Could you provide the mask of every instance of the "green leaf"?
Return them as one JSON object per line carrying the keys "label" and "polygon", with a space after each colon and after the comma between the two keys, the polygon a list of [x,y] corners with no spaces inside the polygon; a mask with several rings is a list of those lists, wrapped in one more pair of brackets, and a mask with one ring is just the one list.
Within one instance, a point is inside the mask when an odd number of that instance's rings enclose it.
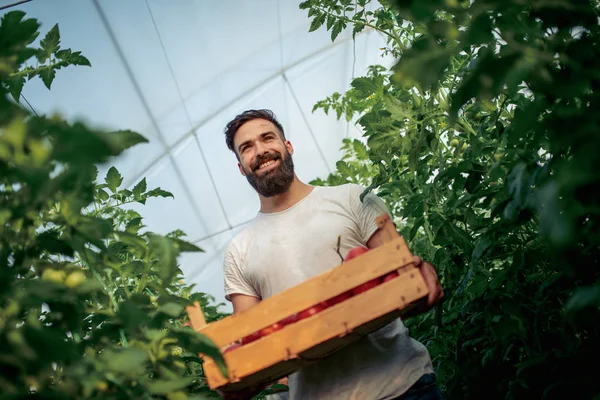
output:
{"label": "green leaf", "polygon": [[312,32],[316,30],[321,27],[326,20],[327,14],[323,13],[320,13],[316,15],[316,16],[313,20],[310,26],[309,31],[310,32]]}
{"label": "green leaf", "polygon": [[468,29],[467,34],[466,40],[467,44],[472,45],[476,45],[490,42],[494,39],[492,32],[493,26],[490,17],[487,13],[481,13],[475,18]]}
{"label": "green leaf", "polygon": [[105,350],[100,356],[100,360],[107,366],[107,370],[116,373],[131,373],[134,371],[144,371],[146,363],[149,359],[148,353],[144,350],[129,347],[131,348],[111,349]]}
{"label": "green leaf", "polygon": [[24,84],[25,80],[23,77],[19,77],[13,76],[14,77],[9,77],[5,82],[9,91],[9,92],[13,97],[16,102],[20,102],[20,97]]}
{"label": "green leaf", "polygon": [[465,252],[470,253],[473,246],[471,238],[465,231],[454,224],[450,222],[446,222],[448,223],[443,224],[439,232],[438,231],[438,236],[442,235],[452,243],[463,249]]}
{"label": "green leaf", "polygon": [[333,26],[333,28],[331,32],[331,37],[332,43],[342,31],[345,28],[346,24],[343,20],[338,20]]}
{"label": "green leaf", "polygon": [[164,283],[170,282],[177,273],[177,264],[176,260],[178,252],[174,245],[173,240],[156,234],[149,234],[150,246],[157,259],[156,264],[160,278],[164,281]]}
{"label": "green leaf", "polygon": [[195,354],[201,353],[213,359],[221,372],[226,377],[228,377],[228,371],[222,354],[212,340],[206,336],[194,331],[188,327],[181,328],[175,327],[170,327],[170,334],[178,339],[178,344],[183,348],[188,351]]}
{"label": "green leaf", "polygon": [[173,194],[170,192],[163,190],[159,187],[151,190],[147,192],[145,197],[149,198],[150,197],[162,197],[164,198],[169,197],[174,198]]}
{"label": "green leaf", "polygon": [[117,188],[122,184],[123,180],[123,178],[115,167],[114,166],[109,169],[105,178],[105,181],[108,186],[108,187],[113,193],[117,193]]}
{"label": "green leaf", "polygon": [[487,237],[483,237],[483,238],[479,240],[472,253],[472,255],[471,259],[473,264],[477,264],[483,255],[490,249],[493,244],[492,240],[491,240]]}
{"label": "green leaf", "polygon": [[354,78],[350,85],[359,92],[359,96],[365,98],[371,95],[378,90],[378,87],[372,79],[365,77]]}
{"label": "green leaf", "polygon": [[89,217],[80,217],[73,229],[88,241],[99,248],[104,249],[105,245],[103,241],[113,230],[113,225],[111,220],[107,220]]}
{"label": "green leaf", "polygon": [[422,216],[421,216],[414,222],[413,226],[410,231],[409,234],[408,240],[411,241],[412,241],[418,231],[419,228],[423,225],[424,221],[424,217]]}
{"label": "green leaf", "polygon": [[42,63],[51,58],[52,55],[60,49],[60,34],[58,24],[55,24],[51,30],[47,32],[46,36],[40,42],[40,46],[41,50],[38,52],[37,57],[39,62]]}
{"label": "green leaf", "polygon": [[565,306],[565,310],[566,314],[574,313],[578,313],[586,309],[597,310],[600,306],[600,284],[596,284],[596,285],[579,288],[571,298],[569,298]]}
{"label": "green leaf", "polygon": [[48,89],[51,89],[51,85],[55,77],[56,73],[54,68],[50,67],[44,67],[39,73],[39,75],[45,85]]}
{"label": "green leaf", "polygon": [[16,71],[22,63],[35,54],[35,50],[25,47],[34,41],[39,34],[38,30],[41,24],[35,19],[29,19],[23,20],[26,14],[22,11],[12,11],[3,15],[0,21],[0,76],[4,77],[10,73]]}
{"label": "green leaf", "polygon": [[353,39],[355,39],[356,34],[360,33],[365,28],[365,24],[363,23],[354,23],[353,32],[352,37],[353,35]]}
{"label": "green leaf", "polygon": [[87,58],[81,55],[81,51],[72,52],[72,49],[63,49],[65,50],[60,50],[54,55],[68,65],[76,65],[91,66],[91,64]]}
{"label": "green leaf", "polygon": [[505,78],[512,70],[519,58],[519,54],[515,52],[499,57],[492,50],[484,49],[474,62],[476,63],[475,69],[465,77],[452,97],[450,111],[451,117],[455,117],[462,106],[469,100],[473,98],[484,99],[489,99],[499,94],[505,82]]}
{"label": "green leaf", "polygon": [[171,302],[167,302],[169,303],[164,304],[159,307],[158,311],[167,315],[173,318],[179,318],[182,314],[184,311],[185,306],[181,304]]}
{"label": "green leaf", "polygon": [[154,380],[146,384],[146,386],[149,392],[155,394],[168,394],[185,388],[193,383],[198,377],[188,377],[170,380]]}
{"label": "green leaf", "polygon": [[360,140],[356,139],[353,142],[353,150],[355,151],[357,159],[362,161],[363,160],[367,160],[370,158],[369,157],[366,146]]}
{"label": "green leaf", "polygon": [[147,185],[146,184],[146,179],[145,177],[133,187],[132,192],[135,199],[138,200],[140,199],[142,195],[146,190]]}
{"label": "green leaf", "polygon": [[[147,247],[147,242],[143,237],[127,232],[117,232],[117,237],[118,235],[119,240],[128,245],[133,247],[133,248],[141,251],[145,251]],[[141,220],[139,217],[137,220],[138,225]],[[128,222],[127,226],[130,227],[130,225]]]}
{"label": "green leaf", "polygon": [[143,143],[147,143],[148,141],[145,137],[135,132],[128,130],[123,130],[119,131],[104,133],[106,132],[99,133],[99,137],[108,145],[112,152],[112,156],[116,156],[120,154],[125,150],[137,144]]}
{"label": "green leaf", "polygon": [[406,86],[410,86],[414,84],[418,84],[422,87],[435,89],[439,83],[439,79],[444,71],[450,64],[451,58],[457,50],[449,47],[447,48],[443,47],[429,37],[425,37],[415,41],[410,49],[406,50],[398,62],[394,67],[394,81]]}
{"label": "green leaf", "polygon": [[178,245],[179,251],[184,252],[204,252],[204,250],[203,250],[194,244],[180,239],[178,238],[173,238],[174,242]]}

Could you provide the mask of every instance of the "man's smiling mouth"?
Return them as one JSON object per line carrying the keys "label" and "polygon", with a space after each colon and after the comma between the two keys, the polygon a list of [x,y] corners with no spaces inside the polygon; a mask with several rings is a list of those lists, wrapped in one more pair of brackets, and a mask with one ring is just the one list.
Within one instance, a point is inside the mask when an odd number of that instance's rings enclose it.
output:
{"label": "man's smiling mouth", "polygon": [[271,168],[272,168],[272,166],[276,164],[279,159],[272,159],[264,161],[254,170],[257,171],[267,170]]}

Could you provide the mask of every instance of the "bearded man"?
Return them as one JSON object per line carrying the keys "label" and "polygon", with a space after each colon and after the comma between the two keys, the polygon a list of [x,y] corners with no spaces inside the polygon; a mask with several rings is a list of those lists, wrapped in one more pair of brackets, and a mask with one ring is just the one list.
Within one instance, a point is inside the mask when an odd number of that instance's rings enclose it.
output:
{"label": "bearded man", "polygon": [[[234,313],[243,311],[265,299],[311,278],[338,265],[340,261],[337,251],[339,237],[339,252],[345,255],[350,249],[361,246],[371,249],[384,244],[382,232],[377,229],[375,218],[384,212],[389,213],[383,201],[371,192],[361,203],[360,196],[364,189],[360,185],[349,184],[333,187],[314,187],[300,181],[295,173],[293,160],[294,148],[286,138],[282,126],[270,110],[247,110],[227,124],[225,132],[227,146],[236,156],[240,172],[257,192],[260,200],[260,209],[252,222],[232,240],[227,249],[224,262],[225,291],[226,299],[232,302]],[[434,400],[442,398],[436,382],[430,356],[425,346],[410,337],[402,321],[398,319],[341,350],[291,375],[289,381],[291,399],[321,400],[371,399]],[[415,264],[419,267],[430,290],[428,305],[429,309],[444,296],[433,266],[415,256]],[[250,398],[255,391],[227,395],[231,398]]]}

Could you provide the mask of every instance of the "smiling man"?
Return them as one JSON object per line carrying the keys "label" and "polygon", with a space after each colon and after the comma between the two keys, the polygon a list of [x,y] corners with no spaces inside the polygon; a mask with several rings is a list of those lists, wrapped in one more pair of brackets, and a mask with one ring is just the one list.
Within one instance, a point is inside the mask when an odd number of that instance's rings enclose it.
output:
{"label": "smiling man", "polygon": [[[225,256],[224,267],[226,299],[232,302],[236,314],[271,296],[298,284],[338,265],[340,261],[337,251],[339,237],[339,250],[344,256],[353,248],[360,246],[374,248],[384,243],[374,219],[384,212],[389,213],[383,201],[373,194],[367,195],[361,203],[360,196],[364,188],[352,183],[335,187],[314,187],[301,182],[295,174],[292,158],[294,150],[281,125],[270,110],[248,110],[234,118],[225,128],[226,144],[237,156],[239,170],[257,192],[260,200],[260,209],[252,222],[230,242]],[[434,400],[442,398],[436,384],[430,357],[425,347],[410,337],[402,321],[398,319],[377,331],[318,362],[291,375],[289,381],[291,399],[326,400],[346,399],[367,400],[373,399]],[[429,289],[428,309],[444,297],[435,270],[432,265],[415,256],[415,263],[421,270]],[[250,398],[253,393],[247,392],[229,398]]]}

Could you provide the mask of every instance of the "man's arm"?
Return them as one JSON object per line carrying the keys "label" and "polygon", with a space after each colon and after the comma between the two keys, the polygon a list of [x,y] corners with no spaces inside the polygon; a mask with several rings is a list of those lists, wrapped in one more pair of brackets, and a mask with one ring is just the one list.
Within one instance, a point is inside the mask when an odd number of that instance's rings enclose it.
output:
{"label": "man's arm", "polygon": [[261,301],[259,298],[252,296],[241,294],[230,294],[231,301],[233,306],[234,314],[241,312],[257,304]]}
{"label": "man's arm", "polygon": [[[443,298],[444,293],[439,281],[437,274],[433,265],[427,262],[424,262],[419,256],[414,256],[413,262],[417,268],[419,268],[423,276],[425,282],[429,290],[429,292],[426,309],[419,310],[419,312],[425,312],[430,309]],[[385,243],[386,234],[383,230],[379,229],[370,237],[367,243],[367,248],[372,249],[380,246]]]}

